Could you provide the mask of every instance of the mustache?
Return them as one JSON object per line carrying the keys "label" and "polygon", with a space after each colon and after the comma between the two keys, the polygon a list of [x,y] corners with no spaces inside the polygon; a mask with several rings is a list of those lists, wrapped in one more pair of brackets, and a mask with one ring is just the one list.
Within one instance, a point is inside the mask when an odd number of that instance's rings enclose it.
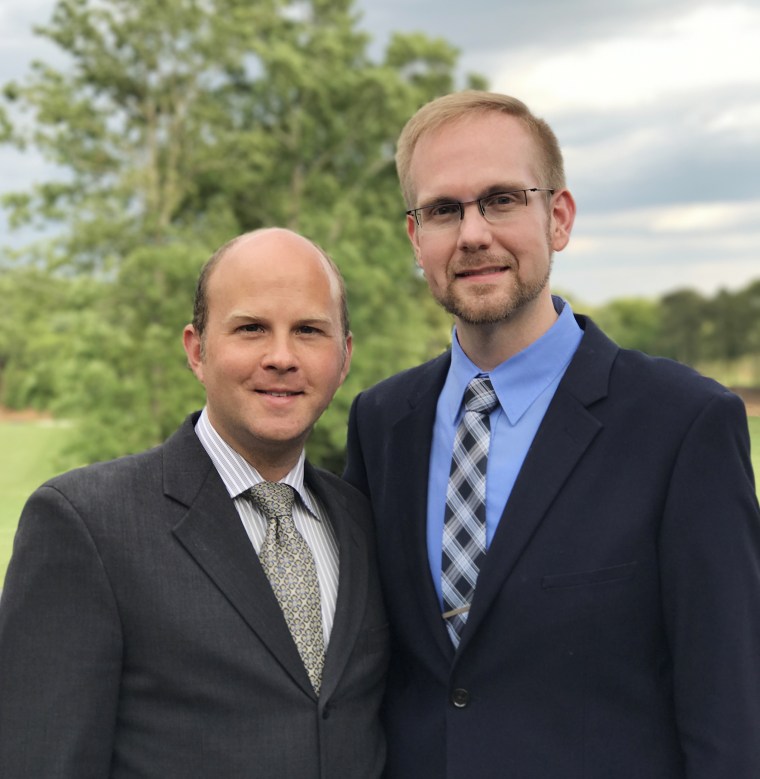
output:
{"label": "mustache", "polygon": [[469,271],[487,266],[507,268],[511,268],[516,265],[515,259],[512,255],[506,254],[498,254],[491,252],[479,252],[474,254],[469,254],[458,257],[451,265],[450,269],[452,273],[460,273]]}

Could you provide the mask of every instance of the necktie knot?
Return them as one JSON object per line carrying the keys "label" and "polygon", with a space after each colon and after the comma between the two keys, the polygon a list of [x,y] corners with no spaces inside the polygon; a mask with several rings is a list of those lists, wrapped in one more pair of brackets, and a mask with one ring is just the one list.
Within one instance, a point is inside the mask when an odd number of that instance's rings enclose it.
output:
{"label": "necktie knot", "polygon": [[488,377],[475,377],[468,385],[465,391],[464,398],[465,411],[471,411],[483,414],[489,414],[498,406],[499,402],[490,380]]}
{"label": "necktie knot", "polygon": [[292,512],[295,496],[293,488],[286,484],[275,482],[262,482],[249,489],[248,496],[251,501],[258,509],[262,511],[268,520],[292,516]]}

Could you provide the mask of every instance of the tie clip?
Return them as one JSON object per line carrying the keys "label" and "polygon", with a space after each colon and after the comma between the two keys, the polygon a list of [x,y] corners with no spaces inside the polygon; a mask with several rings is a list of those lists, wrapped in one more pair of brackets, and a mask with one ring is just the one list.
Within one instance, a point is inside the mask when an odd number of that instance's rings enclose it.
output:
{"label": "tie clip", "polygon": [[442,613],[442,619],[448,619],[461,614],[468,612],[470,609],[470,604],[454,609]]}

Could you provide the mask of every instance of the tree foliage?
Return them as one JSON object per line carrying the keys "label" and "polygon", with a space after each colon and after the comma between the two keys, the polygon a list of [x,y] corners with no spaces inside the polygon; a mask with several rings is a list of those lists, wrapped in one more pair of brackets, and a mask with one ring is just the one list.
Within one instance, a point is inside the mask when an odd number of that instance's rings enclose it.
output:
{"label": "tree foliage", "polygon": [[637,298],[625,298],[613,301],[597,311],[594,316],[596,323],[607,333],[623,346],[653,354],[657,353],[662,330],[661,321],[661,308],[656,301]]}
{"label": "tree foliage", "polygon": [[760,383],[760,279],[734,293],[721,288],[711,299],[691,289],[679,289],[657,300],[625,299],[613,301],[594,312],[594,319],[622,346],[639,349],[651,354],[666,356],[697,368],[709,369],[712,374],[721,363],[726,367],[718,372],[734,376],[734,371],[725,369],[740,361],[748,366],[741,383]]}
{"label": "tree foliage", "polygon": [[[310,454],[328,466],[340,468],[348,403],[357,390],[444,347],[450,325],[423,289],[403,232],[403,209],[393,166],[394,141],[405,120],[422,103],[454,88],[458,53],[450,44],[418,34],[393,36],[381,61],[373,61],[352,0],[58,0],[51,19],[38,32],[59,46],[64,64],[35,62],[24,81],[5,85],[0,140],[40,153],[58,174],[31,190],[3,198],[12,225],[59,223],[63,230],[36,253],[45,260],[45,284],[66,290],[54,307],[66,326],[48,343],[27,332],[23,354],[4,349],[4,402],[44,404],[79,420],[74,456],[83,461],[107,457],[158,443],[203,396],[185,366],[179,333],[191,314],[192,292],[199,267],[217,246],[240,232],[271,225],[290,226],[317,241],[336,259],[347,280],[356,352],[350,377],[312,436]],[[35,350],[41,349],[52,358],[64,330],[68,337],[58,366]],[[32,377],[51,369],[56,376],[45,382]],[[465,85],[485,85],[475,76]],[[24,286],[23,272],[11,283]]]}

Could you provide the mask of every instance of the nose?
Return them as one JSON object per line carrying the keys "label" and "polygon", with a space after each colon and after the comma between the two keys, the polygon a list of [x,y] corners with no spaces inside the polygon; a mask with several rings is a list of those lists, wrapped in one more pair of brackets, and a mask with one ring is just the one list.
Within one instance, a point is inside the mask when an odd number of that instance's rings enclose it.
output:
{"label": "nose", "polygon": [[458,248],[462,251],[478,251],[489,248],[493,239],[491,229],[491,225],[482,214],[477,201],[463,206],[464,212],[460,222],[457,242]]}
{"label": "nose", "polygon": [[263,367],[269,370],[273,370],[281,373],[296,370],[298,366],[298,361],[296,351],[290,337],[286,335],[279,335],[273,334],[269,342],[268,347],[263,356]]}

